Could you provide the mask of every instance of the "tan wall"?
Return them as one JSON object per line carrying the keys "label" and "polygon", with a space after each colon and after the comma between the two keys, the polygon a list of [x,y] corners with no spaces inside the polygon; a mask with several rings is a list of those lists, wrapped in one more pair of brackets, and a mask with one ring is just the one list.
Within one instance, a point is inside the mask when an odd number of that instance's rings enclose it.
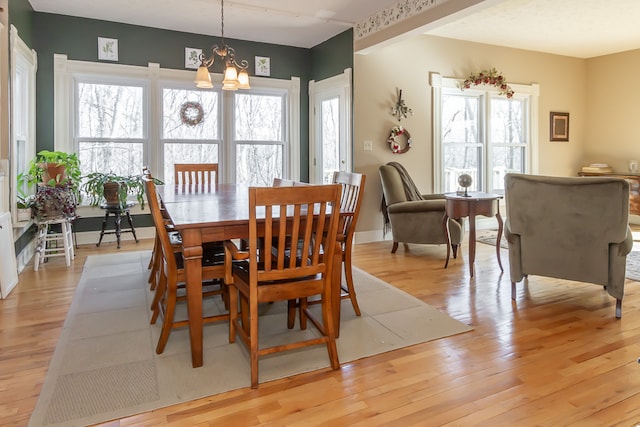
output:
{"label": "tan wall", "polygon": [[585,139],[584,163],[602,162],[610,164],[617,172],[626,172],[629,160],[640,160],[640,104],[638,100],[637,75],[640,68],[640,49],[591,59],[587,62],[588,77],[588,107],[587,124],[588,132]]}
{"label": "tan wall", "polygon": [[[359,232],[382,230],[382,218],[380,212],[381,191],[378,170],[379,166],[390,161],[398,161],[406,167],[423,193],[433,192],[432,166],[433,160],[431,129],[431,89],[429,85],[429,72],[438,72],[444,77],[465,77],[473,72],[495,67],[512,83],[529,84],[540,83],[539,112],[539,173],[547,175],[575,175],[583,160],[583,148],[585,143],[587,68],[586,60],[427,36],[421,36],[365,55],[356,54],[354,64],[354,148],[355,170],[368,175],[361,214],[357,228]],[[414,143],[410,152],[395,156],[389,149],[386,141],[390,128],[397,123],[390,110],[396,99],[396,88],[403,88],[403,98],[414,114],[400,123],[410,131]],[[549,142],[549,111],[570,112],[570,139],[568,143]],[[373,140],[374,151],[363,151],[364,140]],[[629,86],[630,78],[624,86]]]}

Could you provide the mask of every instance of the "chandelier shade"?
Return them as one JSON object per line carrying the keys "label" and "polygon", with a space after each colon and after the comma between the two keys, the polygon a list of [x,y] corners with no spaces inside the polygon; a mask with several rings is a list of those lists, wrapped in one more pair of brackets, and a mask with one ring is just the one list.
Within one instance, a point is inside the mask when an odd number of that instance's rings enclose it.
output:
{"label": "chandelier shade", "polygon": [[235,50],[227,45],[224,39],[224,0],[221,0],[221,32],[222,46],[218,47],[217,45],[212,48],[212,53],[210,58],[206,58],[202,53],[200,57],[201,63],[196,74],[195,83],[198,88],[212,88],[213,86],[209,70],[213,65],[217,55],[225,64],[224,77],[222,89],[227,90],[250,89],[249,76],[247,70],[249,62],[243,59],[238,61],[235,57]]}

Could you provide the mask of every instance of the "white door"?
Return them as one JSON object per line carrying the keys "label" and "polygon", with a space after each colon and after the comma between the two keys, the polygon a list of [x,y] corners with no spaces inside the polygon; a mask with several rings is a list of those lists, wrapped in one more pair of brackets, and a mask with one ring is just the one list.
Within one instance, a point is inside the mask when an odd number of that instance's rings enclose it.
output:
{"label": "white door", "polygon": [[311,183],[329,183],[334,171],[352,171],[351,116],[351,69],[347,69],[344,73],[318,82],[311,81],[309,86],[310,112],[310,156],[309,177]]}

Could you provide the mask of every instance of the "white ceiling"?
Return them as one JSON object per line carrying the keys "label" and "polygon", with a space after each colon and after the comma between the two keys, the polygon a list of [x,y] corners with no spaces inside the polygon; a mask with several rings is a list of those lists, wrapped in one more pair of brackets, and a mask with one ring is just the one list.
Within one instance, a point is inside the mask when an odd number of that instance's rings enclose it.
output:
{"label": "white ceiling", "polygon": [[[480,4],[425,28],[427,34],[478,42],[577,57],[586,58],[640,48],[640,0],[486,0]],[[371,16],[397,3],[397,0],[226,0],[224,8],[225,37],[310,48],[338,34]],[[220,1],[214,0],[28,0],[36,11],[84,17],[215,36],[220,36]]]}

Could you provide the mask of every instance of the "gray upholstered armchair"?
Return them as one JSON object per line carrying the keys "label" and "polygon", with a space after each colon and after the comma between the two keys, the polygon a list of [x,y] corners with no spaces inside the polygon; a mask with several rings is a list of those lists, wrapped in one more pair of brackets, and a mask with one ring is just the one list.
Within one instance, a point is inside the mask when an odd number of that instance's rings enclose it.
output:
{"label": "gray upholstered armchair", "polygon": [[[447,240],[443,225],[445,198],[440,194],[421,195],[417,188],[404,168],[399,163],[391,162],[379,168],[383,192],[383,215],[385,214],[385,227],[390,224],[393,240],[392,254],[396,252],[399,242],[421,244],[446,244]],[[460,222],[450,218],[449,227],[454,258],[457,254],[457,247],[462,242],[463,228]]]}
{"label": "gray upholstered armchair", "polygon": [[628,226],[629,184],[621,179],[594,177],[551,177],[515,174],[507,174],[505,181],[506,215],[505,234],[508,242],[510,271],[512,286],[512,300],[516,296],[515,284],[529,275],[537,275],[603,285],[609,294],[616,299],[616,317],[621,318],[621,305],[624,292],[626,257],[632,248],[633,242],[631,231]]}

